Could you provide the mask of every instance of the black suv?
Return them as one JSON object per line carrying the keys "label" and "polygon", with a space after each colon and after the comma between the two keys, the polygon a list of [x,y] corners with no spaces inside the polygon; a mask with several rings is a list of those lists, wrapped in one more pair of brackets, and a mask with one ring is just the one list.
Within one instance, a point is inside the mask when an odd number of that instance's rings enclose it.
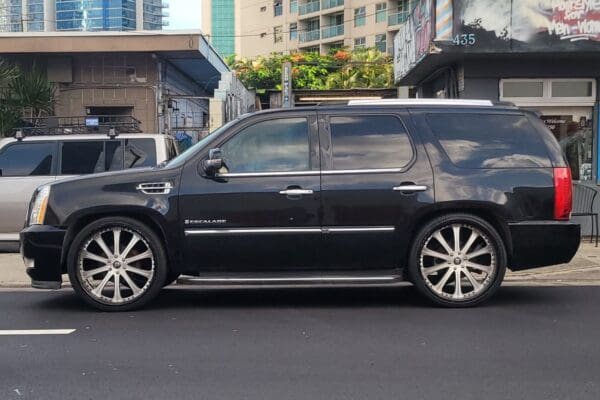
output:
{"label": "black suv", "polygon": [[244,116],[225,125],[180,156],[161,166],[71,179],[38,188],[31,202],[26,229],[21,234],[23,255],[34,288],[60,288],[63,274],[68,273],[73,288],[86,302],[102,310],[132,310],[155,298],[161,288],[185,274],[188,284],[274,284],[278,285],[391,284],[410,280],[427,299],[444,306],[472,306],[490,298],[502,282],[506,268],[517,270],[568,262],[574,256],[580,241],[580,226],[570,222],[572,178],[557,141],[535,114],[509,105],[494,105],[489,101],[395,100],[391,101],[353,101],[346,105],[266,111]]}

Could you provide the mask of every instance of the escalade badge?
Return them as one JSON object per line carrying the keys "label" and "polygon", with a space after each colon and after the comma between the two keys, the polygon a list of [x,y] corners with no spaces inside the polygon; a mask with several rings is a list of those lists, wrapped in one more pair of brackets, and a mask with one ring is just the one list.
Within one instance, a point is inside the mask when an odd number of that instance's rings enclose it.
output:
{"label": "escalade badge", "polygon": [[185,225],[192,225],[211,224],[223,224],[227,223],[227,219],[185,219],[184,222]]}

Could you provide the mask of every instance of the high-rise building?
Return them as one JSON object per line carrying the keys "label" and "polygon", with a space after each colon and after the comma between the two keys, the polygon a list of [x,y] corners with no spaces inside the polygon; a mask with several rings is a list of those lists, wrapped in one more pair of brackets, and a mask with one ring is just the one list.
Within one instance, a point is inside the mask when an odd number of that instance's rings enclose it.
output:
{"label": "high-rise building", "polygon": [[239,22],[240,16],[236,11],[236,3],[240,3],[233,0],[203,0],[203,23],[202,28],[205,33],[211,33],[211,43],[220,55],[227,56],[236,53],[236,22]]}
{"label": "high-rise building", "polygon": [[160,30],[165,24],[165,19],[168,15],[164,9],[169,6],[162,0],[0,0],[0,32],[41,31],[117,31],[140,30]]}
{"label": "high-rise building", "polygon": [[210,37],[212,45],[223,56],[234,54],[244,57],[252,57],[274,53],[286,53],[300,51],[315,51],[326,53],[333,48],[344,47],[376,47],[382,51],[391,53],[393,49],[393,39],[417,0],[203,0],[203,16],[202,30]]}

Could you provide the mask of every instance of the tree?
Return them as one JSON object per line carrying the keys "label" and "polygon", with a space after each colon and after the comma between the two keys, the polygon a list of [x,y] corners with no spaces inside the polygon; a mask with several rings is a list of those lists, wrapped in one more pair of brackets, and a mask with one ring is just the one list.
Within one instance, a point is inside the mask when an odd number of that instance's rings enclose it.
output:
{"label": "tree", "polygon": [[0,58],[0,88],[3,88],[7,86],[9,81],[17,76],[18,70],[16,67],[11,65],[3,59]]}
{"label": "tree", "polygon": [[20,68],[10,64],[4,60],[0,59],[0,136],[7,135],[11,133],[13,129],[21,124],[24,116],[29,117],[34,126],[37,125],[39,118],[45,115],[49,115],[53,113],[54,105],[54,84],[48,82],[44,75],[34,64],[30,71],[24,71]]}
{"label": "tree", "polygon": [[321,55],[317,53],[297,53],[289,55],[280,55],[274,54],[267,57],[258,57],[254,59],[237,59],[232,56],[226,60],[230,67],[235,70],[239,78],[247,87],[257,89],[258,93],[270,89],[281,90],[281,70],[283,62],[291,62],[293,66],[292,72],[294,89],[311,89],[315,90],[332,89],[365,88],[388,88],[393,87],[393,70],[390,57],[376,49],[357,49],[350,51],[343,49],[336,49],[326,55]]}
{"label": "tree", "polygon": [[14,105],[10,96],[7,88],[12,80],[16,78],[18,74],[18,69],[15,67],[9,64],[4,60],[0,58],[0,136],[2,136],[11,130],[14,125],[18,122],[19,118],[15,112]]}
{"label": "tree", "polygon": [[376,49],[358,49],[353,52],[347,63],[342,66],[339,70],[329,75],[326,81],[326,89],[333,89],[370,88],[387,88],[394,87],[393,68],[389,56]]}

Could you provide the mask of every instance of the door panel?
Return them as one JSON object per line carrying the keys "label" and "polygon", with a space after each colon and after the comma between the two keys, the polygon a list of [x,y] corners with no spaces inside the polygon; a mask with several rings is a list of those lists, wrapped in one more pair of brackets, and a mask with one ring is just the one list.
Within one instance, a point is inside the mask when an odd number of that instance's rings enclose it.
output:
{"label": "door panel", "polygon": [[184,257],[189,268],[196,271],[260,271],[313,269],[317,266],[321,235],[321,213],[318,138],[314,113],[286,113],[285,121],[261,118],[253,118],[242,126],[232,128],[233,133],[226,133],[224,140],[217,144],[221,149],[227,167],[217,177],[209,178],[198,172],[198,165],[201,160],[195,160],[185,166],[179,195],[181,225],[184,236]]}
{"label": "door panel", "polygon": [[0,239],[9,240],[18,240],[18,234],[23,229],[28,209],[28,205],[35,190],[39,186],[55,181],[55,176],[35,176],[31,177],[0,177],[0,203],[2,204],[0,220],[0,232],[3,236]]}
{"label": "door panel", "polygon": [[379,113],[339,113],[333,115],[320,115],[322,162],[322,184],[321,195],[323,207],[323,258],[331,268],[378,269],[402,267],[400,261],[408,245],[407,228],[421,209],[434,201],[433,178],[429,161],[416,135],[407,135],[407,118],[406,114],[387,115]]}
{"label": "door panel", "polygon": [[44,184],[55,181],[56,159],[56,143],[43,141],[23,141],[10,143],[0,150],[0,240],[7,240],[11,241],[18,240],[18,233],[23,229],[30,200],[36,188]]}

